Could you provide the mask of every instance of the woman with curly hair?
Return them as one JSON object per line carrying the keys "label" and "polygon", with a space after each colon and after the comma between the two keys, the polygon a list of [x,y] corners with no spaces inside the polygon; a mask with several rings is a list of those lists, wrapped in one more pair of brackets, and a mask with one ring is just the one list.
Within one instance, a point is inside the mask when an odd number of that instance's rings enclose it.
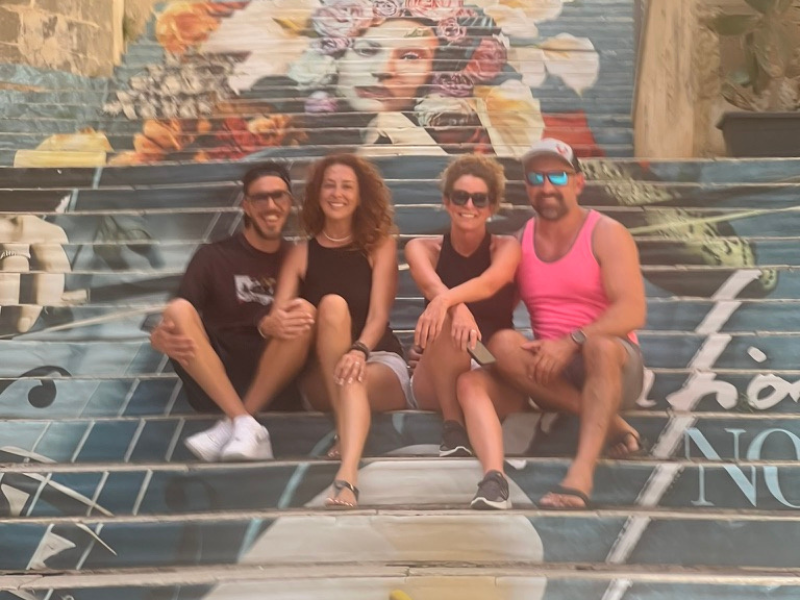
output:
{"label": "woman with curly hair", "polygon": [[440,456],[472,456],[471,446],[464,425],[464,418],[456,396],[458,377],[473,368],[467,348],[474,348],[479,340],[491,346],[491,337],[498,331],[513,327],[512,313],[517,300],[513,280],[521,256],[520,243],[512,236],[493,235],[487,231],[487,220],[499,209],[505,186],[503,166],[490,157],[478,155],[462,155],[448,166],[442,174],[443,205],[451,219],[450,230],[442,236],[413,239],[406,245],[405,252],[411,274],[426,300],[427,306],[418,321],[415,331],[415,347],[423,354],[414,372],[413,391],[420,409],[441,411],[444,421]]}
{"label": "woman with curly hair", "polygon": [[358,466],[369,429],[371,412],[403,409],[412,405],[409,379],[400,344],[389,326],[389,314],[396,294],[398,270],[390,193],[376,168],[364,159],[351,154],[337,154],[323,158],[311,167],[307,177],[306,195],[301,212],[302,225],[309,237],[308,242],[297,245],[288,255],[280,273],[276,298],[276,309],[298,295],[317,307],[316,322],[312,343],[313,357],[298,381],[301,392],[312,408],[319,410],[333,410],[336,416],[338,443],[341,464],[334,480],[332,494],[326,501],[327,507],[350,508],[357,506],[359,492],[357,486]]}

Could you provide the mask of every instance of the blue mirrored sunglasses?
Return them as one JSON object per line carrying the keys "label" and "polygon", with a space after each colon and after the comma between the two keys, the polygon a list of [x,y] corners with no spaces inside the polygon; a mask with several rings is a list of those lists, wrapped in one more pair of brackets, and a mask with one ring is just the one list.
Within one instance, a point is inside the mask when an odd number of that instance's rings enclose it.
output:
{"label": "blue mirrored sunglasses", "polygon": [[564,186],[568,183],[569,177],[572,173],[564,171],[560,171],[558,172],[551,172],[547,173],[531,172],[526,173],[526,178],[529,184],[533,186],[543,186],[546,177],[552,185],[560,187]]}

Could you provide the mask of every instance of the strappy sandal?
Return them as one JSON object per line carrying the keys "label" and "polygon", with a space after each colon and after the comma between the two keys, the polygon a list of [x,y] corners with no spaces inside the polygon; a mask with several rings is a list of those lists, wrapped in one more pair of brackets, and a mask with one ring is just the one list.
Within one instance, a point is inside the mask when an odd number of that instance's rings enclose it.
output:
{"label": "strappy sandal", "polygon": [[[325,499],[325,508],[330,509],[349,509],[356,508],[360,492],[358,488],[354,486],[349,482],[345,480],[334,480],[332,486],[334,489],[334,494]],[[355,503],[343,501],[339,499],[339,494],[345,489],[351,490],[355,498]]]}

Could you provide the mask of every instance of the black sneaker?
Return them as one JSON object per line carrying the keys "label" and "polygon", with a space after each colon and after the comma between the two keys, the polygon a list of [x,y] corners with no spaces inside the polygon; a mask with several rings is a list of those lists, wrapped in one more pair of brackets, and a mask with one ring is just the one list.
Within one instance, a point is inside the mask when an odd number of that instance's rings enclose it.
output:
{"label": "black sneaker", "polygon": [[456,421],[448,420],[443,423],[443,431],[439,454],[442,457],[469,457],[473,456],[471,445],[466,431],[462,425]]}
{"label": "black sneaker", "polygon": [[504,475],[498,471],[494,470],[488,472],[478,485],[478,491],[471,502],[471,508],[479,510],[506,510],[512,507],[511,501],[509,499],[509,492],[508,483]]}

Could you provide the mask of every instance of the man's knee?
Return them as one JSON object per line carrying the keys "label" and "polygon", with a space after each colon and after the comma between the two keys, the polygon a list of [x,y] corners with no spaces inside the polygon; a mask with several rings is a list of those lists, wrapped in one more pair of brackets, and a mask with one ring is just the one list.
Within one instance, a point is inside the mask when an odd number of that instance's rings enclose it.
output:
{"label": "man's knee", "polygon": [[626,359],[627,354],[624,347],[618,338],[610,336],[592,336],[587,339],[582,350],[587,374],[591,374],[599,372],[610,375],[620,375]]}
{"label": "man's knee", "polygon": [[514,330],[509,329],[499,331],[492,336],[487,345],[488,350],[495,356],[497,362],[495,367],[501,375],[506,376],[524,372],[524,365],[525,351],[520,347],[527,341],[521,333]]}
{"label": "man's knee", "polygon": [[199,314],[194,306],[188,301],[182,298],[175,298],[168,303],[162,314],[162,319],[171,321],[179,326],[194,321],[200,320]]}

